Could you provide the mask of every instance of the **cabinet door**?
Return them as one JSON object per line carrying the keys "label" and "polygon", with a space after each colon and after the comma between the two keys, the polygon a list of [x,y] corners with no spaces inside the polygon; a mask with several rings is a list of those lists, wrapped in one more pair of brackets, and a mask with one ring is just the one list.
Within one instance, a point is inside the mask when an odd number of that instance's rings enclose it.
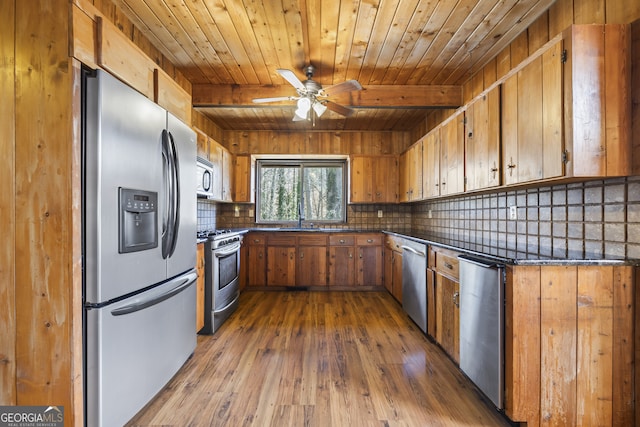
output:
{"label": "cabinet door", "polygon": [[355,246],[331,246],[329,250],[329,284],[337,286],[354,286],[356,282],[355,277],[356,266],[355,263]]}
{"label": "cabinet door", "polygon": [[459,311],[458,306],[459,284],[458,282],[440,274],[436,273],[436,300],[438,304],[436,311],[436,322],[437,326],[436,333],[437,340],[446,352],[451,356],[454,361],[459,362]]}
{"label": "cabinet door", "polygon": [[463,113],[458,113],[443,125],[441,129],[440,158],[440,195],[448,195],[464,192],[464,117]]}
{"label": "cabinet door", "polygon": [[412,201],[417,200],[421,200],[423,197],[423,187],[422,183],[423,179],[423,141],[421,140],[412,147],[409,166],[411,177],[411,188],[410,193]]}
{"label": "cabinet door", "polygon": [[197,156],[209,160],[209,140],[208,136],[204,133],[196,129],[193,129],[196,131],[197,141]]}
{"label": "cabinet door", "polygon": [[427,333],[435,339],[437,335],[438,325],[437,323],[436,308],[438,304],[437,298],[436,283],[436,275],[435,271],[431,269],[427,269]]}
{"label": "cabinet door", "polygon": [[358,246],[357,275],[356,284],[359,286],[382,286],[383,282],[383,267],[382,246]]}
{"label": "cabinet door", "polygon": [[233,201],[232,198],[232,186],[233,160],[232,156],[230,152],[223,148],[222,151],[222,179],[221,177],[222,185],[222,201],[229,202]]}
{"label": "cabinet door", "polygon": [[296,262],[296,250],[295,246],[267,246],[267,286],[295,286]]}
{"label": "cabinet door", "polygon": [[439,196],[440,194],[440,156],[441,130],[439,127],[428,133],[424,140],[423,163],[423,194],[425,198]]}
{"label": "cabinet door", "polygon": [[392,292],[397,301],[402,302],[402,266],[403,260],[402,253],[394,251],[393,254],[393,292]]}
{"label": "cabinet door", "polygon": [[498,86],[479,99],[470,104],[466,111],[465,144],[465,186],[467,191],[475,190],[493,187],[500,185],[500,92]]}
{"label": "cabinet door", "polygon": [[502,111],[503,183],[507,185],[557,177],[564,175],[564,141],[562,127],[563,104],[562,81],[562,40],[504,82],[502,86]]}
{"label": "cabinet door", "polygon": [[222,201],[223,193],[223,184],[222,180],[223,172],[223,153],[224,149],[217,142],[210,140],[210,145],[209,158],[212,164],[212,198],[218,201]]}
{"label": "cabinet door", "polygon": [[410,190],[409,173],[408,169],[409,161],[409,153],[410,152],[406,151],[400,155],[399,160],[399,202],[407,202],[410,200],[409,196]]}
{"label": "cabinet door", "polygon": [[383,252],[384,262],[383,275],[384,285],[386,289],[389,293],[393,295],[393,251],[385,246]]}
{"label": "cabinet door", "polygon": [[266,250],[264,245],[248,245],[248,261],[247,265],[248,277],[248,286],[266,286],[266,272],[267,268],[266,259]]}
{"label": "cabinet door", "polygon": [[302,286],[326,286],[327,282],[327,251],[326,246],[298,246],[297,250],[298,258],[296,262],[297,268],[296,284]]}
{"label": "cabinet door", "polygon": [[244,155],[236,155],[234,162],[234,168],[233,172],[234,180],[233,191],[234,189],[233,201],[238,203],[247,202],[253,202],[253,170],[250,156]]}
{"label": "cabinet door", "polygon": [[354,203],[365,203],[373,201],[373,182],[371,178],[373,174],[373,165],[372,167],[373,158],[368,156],[353,156],[350,161],[351,163],[351,186],[350,201]]}
{"label": "cabinet door", "polygon": [[399,177],[398,176],[398,159],[394,156],[383,156],[375,159],[370,174],[373,179],[373,187],[372,191],[373,197],[373,202],[378,203],[396,203],[398,200]]}

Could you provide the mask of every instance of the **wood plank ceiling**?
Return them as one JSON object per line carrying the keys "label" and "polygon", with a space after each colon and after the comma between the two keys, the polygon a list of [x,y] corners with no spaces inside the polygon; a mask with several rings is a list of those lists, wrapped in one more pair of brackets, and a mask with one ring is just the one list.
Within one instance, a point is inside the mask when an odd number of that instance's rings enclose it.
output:
{"label": "wood plank ceiling", "polygon": [[[461,85],[475,72],[493,58],[550,6],[553,0],[188,0],[113,0],[144,35],[192,82],[194,106],[225,130],[411,130],[433,108],[458,107],[461,102]],[[364,89],[331,97],[331,101],[354,107],[354,114],[347,118],[330,110],[314,121],[292,121],[296,101],[254,104],[252,98],[297,96],[296,90],[275,70],[290,69],[300,80],[305,81],[304,67],[310,64],[317,68],[312,79],[326,87],[355,78]]]}

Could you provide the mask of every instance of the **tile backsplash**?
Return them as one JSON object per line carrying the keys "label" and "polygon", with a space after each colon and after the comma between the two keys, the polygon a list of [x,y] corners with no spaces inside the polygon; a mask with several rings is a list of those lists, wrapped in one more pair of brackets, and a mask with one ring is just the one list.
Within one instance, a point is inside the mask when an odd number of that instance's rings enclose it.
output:
{"label": "tile backsplash", "polygon": [[[484,194],[465,195],[410,204],[390,205],[348,205],[347,223],[328,227],[339,229],[388,230],[431,236],[444,239],[459,247],[506,257],[515,258],[626,259],[640,259],[640,177],[628,177],[507,191],[503,190]],[[255,204],[224,204],[198,199],[198,229],[261,227],[254,222]],[[516,220],[510,219],[511,206],[515,206]],[[378,217],[378,211],[382,211],[382,217]]]}
{"label": "tile backsplash", "polygon": [[[640,177],[625,178],[593,181],[511,191],[504,191],[487,194],[471,195],[425,202],[415,205],[412,211],[412,232],[443,238],[461,247],[485,253],[491,253],[512,258],[615,259],[640,259]],[[516,220],[510,218],[511,206],[515,206]]]}

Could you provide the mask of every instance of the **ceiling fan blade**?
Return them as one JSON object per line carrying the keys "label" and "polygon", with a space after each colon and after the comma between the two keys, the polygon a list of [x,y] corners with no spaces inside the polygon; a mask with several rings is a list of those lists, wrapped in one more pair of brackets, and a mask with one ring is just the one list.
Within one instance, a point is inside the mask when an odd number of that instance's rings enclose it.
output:
{"label": "ceiling fan blade", "polygon": [[270,98],[256,98],[251,101],[254,103],[265,103],[283,101],[292,100],[296,98],[292,97],[272,97]]}
{"label": "ceiling fan blade", "polygon": [[329,96],[341,93],[362,90],[362,86],[360,84],[357,80],[350,80],[331,86],[327,87],[322,90],[323,95]]}
{"label": "ceiling fan blade", "polygon": [[330,101],[323,102],[323,104],[330,110],[346,117],[350,117],[354,112],[354,110],[350,108]]}
{"label": "ceiling fan blade", "polygon": [[292,71],[285,69],[277,69],[276,71],[286,80],[297,89],[303,90],[306,89],[304,85]]}

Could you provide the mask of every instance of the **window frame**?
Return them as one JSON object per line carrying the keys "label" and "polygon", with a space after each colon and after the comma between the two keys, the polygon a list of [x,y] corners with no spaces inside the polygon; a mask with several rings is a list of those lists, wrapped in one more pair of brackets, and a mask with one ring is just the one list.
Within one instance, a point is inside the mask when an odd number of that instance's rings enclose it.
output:
{"label": "window frame", "polygon": [[300,201],[301,203],[305,193],[303,186],[304,167],[320,167],[327,166],[340,167],[342,172],[342,183],[341,187],[342,193],[341,201],[342,207],[342,215],[340,219],[330,220],[304,219],[303,223],[324,224],[329,224],[334,225],[347,223],[348,191],[348,163],[347,159],[341,157],[339,158],[314,159],[296,158],[260,158],[256,159],[256,188],[255,221],[257,224],[290,225],[298,225],[298,219],[292,221],[280,220],[262,220],[260,214],[262,203],[261,197],[262,189],[261,170],[263,166],[275,167],[279,166],[286,167],[300,167]]}

